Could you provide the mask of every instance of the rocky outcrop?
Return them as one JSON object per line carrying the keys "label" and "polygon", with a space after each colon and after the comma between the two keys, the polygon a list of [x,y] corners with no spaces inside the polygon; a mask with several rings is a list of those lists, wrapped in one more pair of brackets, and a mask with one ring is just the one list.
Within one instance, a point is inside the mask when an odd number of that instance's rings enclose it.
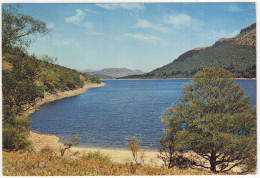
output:
{"label": "rocky outcrop", "polygon": [[240,34],[242,34],[250,31],[256,29],[256,23],[253,23],[253,24],[245,28],[241,29]]}
{"label": "rocky outcrop", "polygon": [[256,23],[253,24],[247,27],[242,29],[240,33],[240,34],[233,38],[234,42],[234,44],[243,45],[243,46],[247,46],[251,47],[256,48]]}

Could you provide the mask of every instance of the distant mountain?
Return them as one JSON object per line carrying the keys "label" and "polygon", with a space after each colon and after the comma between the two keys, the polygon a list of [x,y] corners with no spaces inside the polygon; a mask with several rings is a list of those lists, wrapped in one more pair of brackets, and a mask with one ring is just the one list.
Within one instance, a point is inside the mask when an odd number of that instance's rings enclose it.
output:
{"label": "distant mountain", "polygon": [[86,69],[84,70],[79,70],[80,72],[85,73],[89,73],[97,71],[98,70]]}
{"label": "distant mountain", "polygon": [[256,23],[242,29],[239,35],[232,38],[223,38],[219,39],[216,43],[209,47],[196,48],[192,50],[188,51],[181,55],[171,63],[164,66],[156,69],[148,73],[141,75],[134,75],[123,77],[124,78],[144,78],[189,78],[196,74],[200,70],[207,66],[215,66],[217,65],[226,69],[233,73],[234,77],[241,78],[256,78]]}
{"label": "distant mountain", "polygon": [[86,71],[85,73],[89,74],[90,75],[94,75],[99,77],[103,79],[112,78],[117,78],[126,76],[131,75],[138,75],[143,74],[145,73],[140,70],[132,70],[125,68],[104,68],[104,69],[96,71]]}

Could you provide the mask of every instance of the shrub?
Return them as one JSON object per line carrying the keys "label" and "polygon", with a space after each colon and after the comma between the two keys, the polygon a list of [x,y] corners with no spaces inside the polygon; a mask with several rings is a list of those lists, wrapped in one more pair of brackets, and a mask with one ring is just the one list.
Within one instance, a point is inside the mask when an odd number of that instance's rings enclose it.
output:
{"label": "shrub", "polygon": [[3,132],[2,130],[3,136],[3,149],[6,150],[21,150],[19,149],[32,150],[31,143],[26,137],[26,132],[24,131],[28,130],[28,127],[25,125],[24,124],[28,122],[24,119],[18,120],[20,119],[15,119],[15,121],[12,125],[12,123],[3,123]]}
{"label": "shrub", "polygon": [[101,82],[100,78],[96,77],[97,76],[92,76],[90,79],[92,83],[95,83],[100,84]]}
{"label": "shrub", "polygon": [[111,161],[111,157],[107,155],[102,154],[100,151],[95,151],[97,152],[90,152],[86,154],[83,155],[81,159],[84,160],[90,160],[97,161],[103,163],[110,163]]}

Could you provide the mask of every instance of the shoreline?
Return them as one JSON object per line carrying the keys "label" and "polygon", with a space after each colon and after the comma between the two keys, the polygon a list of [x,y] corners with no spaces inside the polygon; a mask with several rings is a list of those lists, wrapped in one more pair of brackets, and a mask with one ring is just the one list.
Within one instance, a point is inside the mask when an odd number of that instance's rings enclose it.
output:
{"label": "shoreline", "polygon": [[44,98],[40,98],[36,99],[36,103],[35,106],[34,106],[24,113],[23,115],[28,116],[34,113],[41,105],[58,100],[65,98],[70,97],[76,96],[87,92],[89,90],[87,89],[93,88],[102,87],[106,85],[105,83],[98,84],[90,83],[87,82],[82,88],[79,88],[75,90],[71,90],[62,92],[59,92],[54,94],[46,93],[44,94]]}
{"label": "shoreline", "polygon": [[[117,163],[122,164],[134,162],[132,154],[132,152],[126,149],[109,148],[93,147],[79,147],[75,146],[70,149],[70,151],[66,151],[64,156],[72,159],[76,159],[88,153],[100,152],[102,154],[111,158],[111,161]],[[40,152],[44,150],[49,151],[53,151],[53,154],[57,155],[61,155],[60,149],[65,148],[65,146],[61,141],[60,143],[60,139],[58,136],[45,134],[40,134],[30,131],[29,134],[29,139],[32,143],[36,152]],[[160,167],[163,163],[163,161],[158,157],[159,153],[158,151],[153,150],[149,150],[143,151],[141,149],[138,153],[140,158],[141,152],[145,154],[144,155],[145,164],[148,165],[156,167]]]}
{"label": "shoreline", "polygon": [[[84,86],[81,88],[75,90],[71,90],[63,92],[59,92],[54,94],[46,93],[44,97],[45,98],[39,98],[36,100],[36,104],[22,115],[23,116],[29,116],[35,112],[41,105],[58,100],[65,98],[70,97],[76,96],[87,92],[89,88],[93,88],[102,87],[106,85],[105,83],[97,84],[86,82]],[[34,146],[36,151],[40,151],[45,148],[49,147],[55,151],[53,152],[59,152],[60,148],[65,146],[64,145],[61,141],[59,137],[55,135],[41,134],[31,131],[30,131],[28,135],[29,140],[31,141],[33,146]]]}
{"label": "shoreline", "polygon": [[[86,147],[76,146],[69,149],[72,151],[66,151],[64,156],[69,157],[73,159],[76,159],[85,154],[91,152],[99,152],[105,155],[110,156],[112,161],[117,163],[121,163],[123,164],[127,162],[129,163],[133,161],[132,152],[126,149],[113,148],[91,147]],[[54,135],[46,134],[42,134],[31,131],[28,134],[29,139],[31,142],[36,152],[40,152],[44,150],[51,150],[55,155],[60,155],[60,149],[65,148],[64,143],[60,142],[60,137]],[[76,90],[61,92],[54,94],[48,94],[43,98],[38,100],[35,106],[24,114],[29,116],[29,115],[35,112],[41,105],[61,99],[74,96],[85,93],[91,88],[102,87],[106,84],[102,82],[101,84],[95,84],[89,83],[84,85],[83,87]],[[158,158],[159,152],[154,150],[145,150],[145,163],[157,167],[163,164],[162,160]]]}
{"label": "shoreline", "polygon": [[[140,78],[142,79],[100,79],[103,80],[192,80],[192,78],[156,78],[144,79]],[[234,78],[232,79],[239,80],[258,80],[255,78]]]}

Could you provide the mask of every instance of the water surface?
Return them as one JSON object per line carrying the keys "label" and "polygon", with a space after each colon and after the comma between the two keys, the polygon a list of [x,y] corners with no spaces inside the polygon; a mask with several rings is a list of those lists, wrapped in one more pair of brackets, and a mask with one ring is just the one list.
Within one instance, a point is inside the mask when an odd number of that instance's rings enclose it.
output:
{"label": "water surface", "polygon": [[[177,103],[182,94],[182,86],[191,80],[105,80],[106,86],[104,87],[89,89],[89,92],[73,97],[67,98],[42,105],[39,110],[32,114],[32,130],[38,133],[57,135],[63,139],[72,137],[75,133],[81,140],[80,146],[110,148],[126,148],[125,138],[137,134],[146,135],[144,141],[144,145],[148,146],[153,143],[156,146],[163,131],[163,126],[160,117],[163,112],[174,103]],[[247,95],[251,96],[254,105],[256,102],[256,80],[240,80],[236,81],[246,90]]]}

